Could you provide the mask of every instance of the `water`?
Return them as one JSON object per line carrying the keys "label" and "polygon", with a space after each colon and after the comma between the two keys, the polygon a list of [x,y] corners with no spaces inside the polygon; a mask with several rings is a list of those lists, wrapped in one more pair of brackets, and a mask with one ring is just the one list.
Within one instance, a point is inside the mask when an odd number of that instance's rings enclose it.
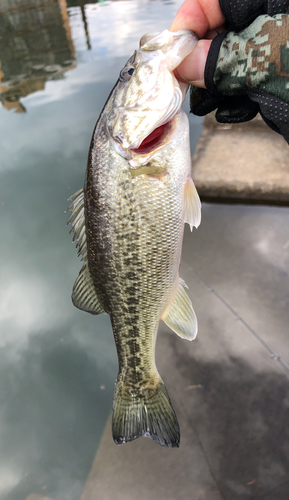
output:
{"label": "water", "polygon": [[[70,297],[72,286],[81,266],[66,227],[67,198],[82,187],[89,144],[94,124],[122,66],[137,46],[140,36],[149,31],[160,31],[168,27],[181,2],[129,1],[90,3],[47,0],[30,1],[0,0],[0,148],[1,152],[0,215],[1,232],[0,336],[1,355],[0,374],[0,430],[1,436],[0,459],[0,498],[4,500],[37,500],[50,498],[54,500],[70,500],[79,499],[99,443],[112,403],[114,381],[117,373],[116,351],[108,316],[94,317],[73,308]],[[191,116],[192,144],[193,149],[201,132],[201,121]]]}

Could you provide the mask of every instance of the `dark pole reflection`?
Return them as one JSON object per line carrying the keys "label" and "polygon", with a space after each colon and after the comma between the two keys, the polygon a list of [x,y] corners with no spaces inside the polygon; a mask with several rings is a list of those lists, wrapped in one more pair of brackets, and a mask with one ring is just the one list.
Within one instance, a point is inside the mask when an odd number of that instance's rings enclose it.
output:
{"label": "dark pole reflection", "polygon": [[85,34],[87,46],[88,50],[91,50],[91,46],[89,34],[87,21],[85,9],[85,4],[84,0],[80,0],[80,5],[84,27]]}

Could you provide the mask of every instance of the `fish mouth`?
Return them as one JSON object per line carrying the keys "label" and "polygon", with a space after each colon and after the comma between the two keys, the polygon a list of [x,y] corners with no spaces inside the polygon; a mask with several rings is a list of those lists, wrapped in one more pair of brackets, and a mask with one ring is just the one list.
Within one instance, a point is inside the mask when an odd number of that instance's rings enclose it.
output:
{"label": "fish mouth", "polygon": [[176,116],[174,116],[170,121],[158,126],[147,135],[142,141],[136,149],[132,143],[132,147],[124,148],[121,141],[112,140],[111,144],[117,153],[128,161],[131,167],[136,168],[149,162],[150,159],[155,152],[163,148],[169,141],[174,131]]}
{"label": "fish mouth", "polygon": [[136,148],[136,141],[128,147],[124,148],[121,140],[115,140],[115,137],[111,139],[111,143],[116,153],[125,159],[129,163],[132,168],[138,168],[139,166],[147,164],[150,160],[152,156],[166,146],[170,141],[175,132],[181,110],[172,117],[172,116],[164,123],[155,127],[147,136],[145,136]]}
{"label": "fish mouth", "polygon": [[172,129],[172,119],[170,121],[155,128],[148,136],[144,138],[140,145],[136,148],[132,148],[129,150],[138,155],[146,155],[150,153],[156,149],[161,145],[166,142],[167,138],[170,136]]}

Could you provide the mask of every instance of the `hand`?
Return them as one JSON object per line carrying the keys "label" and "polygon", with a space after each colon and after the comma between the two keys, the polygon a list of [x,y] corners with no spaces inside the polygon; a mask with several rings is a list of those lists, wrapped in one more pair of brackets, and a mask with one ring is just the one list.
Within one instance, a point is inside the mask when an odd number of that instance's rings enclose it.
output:
{"label": "hand", "polygon": [[224,29],[224,25],[225,19],[221,11],[218,0],[185,0],[176,15],[170,28],[170,31],[177,31],[180,29],[189,29],[195,32],[200,39],[195,46],[193,50],[182,62],[175,71],[175,75],[177,79],[195,86],[205,88],[204,75],[204,71],[207,57],[212,39]]}

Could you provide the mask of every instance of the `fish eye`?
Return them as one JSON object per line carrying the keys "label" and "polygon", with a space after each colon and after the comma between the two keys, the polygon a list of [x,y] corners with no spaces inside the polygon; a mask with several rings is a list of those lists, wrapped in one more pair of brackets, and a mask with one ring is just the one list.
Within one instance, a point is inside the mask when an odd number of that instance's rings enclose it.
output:
{"label": "fish eye", "polygon": [[135,69],[132,67],[129,68],[125,67],[120,73],[120,81],[124,82],[129,80],[133,73],[134,73]]}

